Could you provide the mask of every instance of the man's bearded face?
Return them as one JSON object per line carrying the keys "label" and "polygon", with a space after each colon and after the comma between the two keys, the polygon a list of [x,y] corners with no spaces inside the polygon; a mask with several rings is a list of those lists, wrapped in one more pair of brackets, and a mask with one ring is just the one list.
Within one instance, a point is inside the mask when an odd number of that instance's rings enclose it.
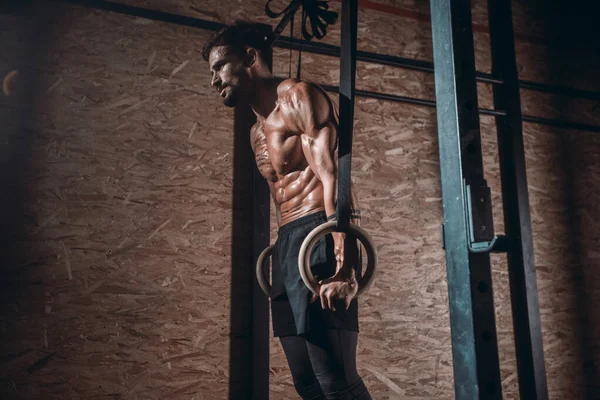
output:
{"label": "man's bearded face", "polygon": [[211,86],[215,87],[223,99],[224,106],[235,107],[239,101],[245,97],[249,79],[247,71],[245,67],[243,58],[227,46],[216,46],[211,51],[209,57],[209,67],[212,75]]}

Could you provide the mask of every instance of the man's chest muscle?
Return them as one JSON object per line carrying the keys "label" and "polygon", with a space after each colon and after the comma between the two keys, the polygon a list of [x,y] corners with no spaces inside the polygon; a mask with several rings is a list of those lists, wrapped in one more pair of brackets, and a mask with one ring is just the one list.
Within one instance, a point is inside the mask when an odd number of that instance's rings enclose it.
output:
{"label": "man's chest muscle", "polygon": [[278,124],[267,121],[263,124],[257,126],[254,137],[254,142],[255,154],[257,165],[263,176],[271,181],[276,180],[276,175],[284,175],[295,170],[302,156],[302,150],[299,135],[291,133]]}

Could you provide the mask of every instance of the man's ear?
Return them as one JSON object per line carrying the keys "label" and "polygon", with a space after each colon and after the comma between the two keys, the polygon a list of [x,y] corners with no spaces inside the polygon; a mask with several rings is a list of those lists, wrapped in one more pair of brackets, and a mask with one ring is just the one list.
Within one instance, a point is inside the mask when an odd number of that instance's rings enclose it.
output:
{"label": "man's ear", "polygon": [[256,64],[258,60],[259,55],[256,49],[249,47],[246,51],[245,63],[245,67],[250,68]]}

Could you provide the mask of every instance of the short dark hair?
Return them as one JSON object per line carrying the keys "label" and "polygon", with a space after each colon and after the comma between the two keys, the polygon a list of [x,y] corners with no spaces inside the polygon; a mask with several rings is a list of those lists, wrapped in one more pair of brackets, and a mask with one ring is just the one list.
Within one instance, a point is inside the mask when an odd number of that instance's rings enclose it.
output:
{"label": "short dark hair", "polygon": [[220,30],[213,35],[206,43],[203,48],[202,53],[204,60],[208,61],[211,50],[215,47],[222,46],[226,46],[230,47],[239,54],[244,54],[247,48],[252,47],[261,53],[270,47],[273,34],[271,26],[265,24],[245,22],[238,21],[234,24]]}

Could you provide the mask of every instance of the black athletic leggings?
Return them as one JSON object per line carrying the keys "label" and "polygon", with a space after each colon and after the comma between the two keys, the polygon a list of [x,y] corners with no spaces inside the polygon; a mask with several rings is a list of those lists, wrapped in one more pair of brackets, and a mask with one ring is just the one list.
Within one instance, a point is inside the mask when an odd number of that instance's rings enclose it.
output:
{"label": "black athletic leggings", "polygon": [[313,337],[290,336],[282,337],[280,339],[289,364],[296,390],[303,400],[373,400],[358,373],[356,367],[356,349],[358,336],[357,332],[335,329],[331,329]]}

